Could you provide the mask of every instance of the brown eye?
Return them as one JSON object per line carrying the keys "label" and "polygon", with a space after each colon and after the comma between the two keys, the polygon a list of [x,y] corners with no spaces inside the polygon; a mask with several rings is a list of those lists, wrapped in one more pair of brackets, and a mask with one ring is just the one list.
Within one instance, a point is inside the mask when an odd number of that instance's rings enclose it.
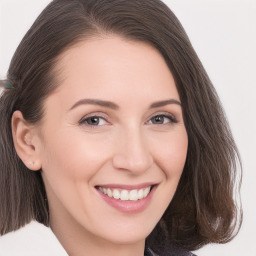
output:
{"label": "brown eye", "polygon": [[92,125],[99,125],[100,119],[99,117],[91,117],[87,119],[86,120],[87,124]]}
{"label": "brown eye", "polygon": [[153,117],[150,120],[151,123],[154,124],[159,124],[157,125],[161,124],[176,123],[177,123],[177,121],[174,117],[166,115],[157,115]]}
{"label": "brown eye", "polygon": [[91,126],[100,126],[106,124],[106,120],[104,118],[97,116],[93,116],[85,118],[84,118],[78,122],[80,123],[78,124],[83,124]]}
{"label": "brown eye", "polygon": [[165,117],[163,116],[156,116],[151,119],[151,120],[153,124],[163,124],[165,120]]}

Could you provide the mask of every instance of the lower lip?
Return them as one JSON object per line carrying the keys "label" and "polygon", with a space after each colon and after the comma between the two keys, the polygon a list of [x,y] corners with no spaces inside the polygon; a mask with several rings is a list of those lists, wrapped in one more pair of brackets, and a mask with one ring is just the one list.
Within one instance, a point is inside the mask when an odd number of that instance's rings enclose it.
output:
{"label": "lower lip", "polygon": [[101,192],[97,189],[96,189],[100,195],[103,200],[111,206],[122,212],[126,213],[130,213],[130,214],[142,212],[150,203],[156,188],[154,185],[147,197],[144,198],[136,201],[123,201],[118,199],[112,198],[114,197],[109,197]]}

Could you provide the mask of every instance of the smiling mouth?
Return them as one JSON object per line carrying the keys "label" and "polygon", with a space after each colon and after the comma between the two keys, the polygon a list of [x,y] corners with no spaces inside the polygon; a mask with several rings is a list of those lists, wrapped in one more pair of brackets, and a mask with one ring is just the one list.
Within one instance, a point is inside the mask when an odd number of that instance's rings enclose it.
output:
{"label": "smiling mouth", "polygon": [[124,189],[112,188],[97,186],[96,189],[100,191],[103,194],[109,197],[109,198],[113,198],[122,201],[137,201],[146,198],[152,190],[153,186],[149,186],[145,188],[136,189],[128,190]]}

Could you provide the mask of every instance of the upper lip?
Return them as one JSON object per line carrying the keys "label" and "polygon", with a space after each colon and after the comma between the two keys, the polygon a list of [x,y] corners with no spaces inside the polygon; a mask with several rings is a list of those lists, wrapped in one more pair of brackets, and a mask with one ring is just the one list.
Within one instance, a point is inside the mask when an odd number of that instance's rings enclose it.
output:
{"label": "upper lip", "polygon": [[137,189],[146,188],[150,186],[156,185],[155,183],[149,182],[145,182],[147,183],[143,183],[135,185],[119,184],[107,184],[97,185],[96,187],[108,188],[112,188],[112,189],[116,188],[130,190]]}

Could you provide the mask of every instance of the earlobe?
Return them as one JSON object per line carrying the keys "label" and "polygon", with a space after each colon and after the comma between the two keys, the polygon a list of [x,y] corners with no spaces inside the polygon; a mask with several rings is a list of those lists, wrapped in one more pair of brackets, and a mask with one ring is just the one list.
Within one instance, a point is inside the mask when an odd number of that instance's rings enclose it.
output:
{"label": "earlobe", "polygon": [[37,153],[36,146],[34,142],[34,126],[30,124],[25,120],[21,111],[16,111],[13,113],[12,120],[12,134],[13,138],[14,146],[18,155],[22,161],[27,167],[28,169],[36,171],[41,169],[41,162],[39,157]]}

